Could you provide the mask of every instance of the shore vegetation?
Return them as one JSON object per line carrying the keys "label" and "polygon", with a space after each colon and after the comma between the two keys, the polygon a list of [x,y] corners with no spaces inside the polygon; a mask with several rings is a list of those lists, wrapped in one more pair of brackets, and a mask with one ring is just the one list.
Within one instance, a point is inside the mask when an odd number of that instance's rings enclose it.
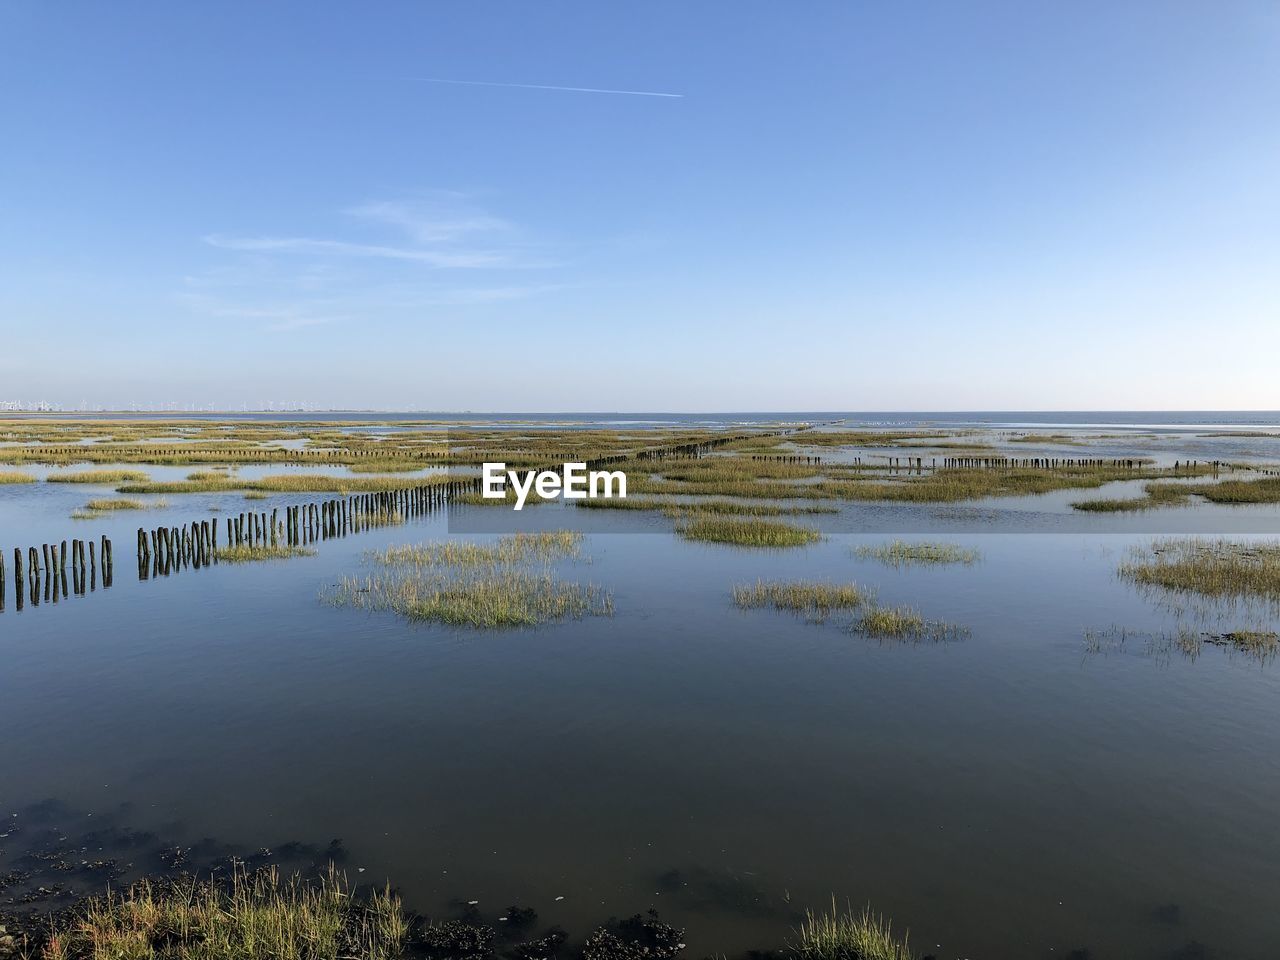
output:
{"label": "shore vegetation", "polygon": [[677,532],[686,539],[753,547],[784,548],[808,545],[821,539],[821,535],[817,529],[768,520],[710,516],[687,519],[677,525]]}
{"label": "shore vegetation", "polygon": [[886,918],[873,912],[868,905],[858,912],[849,907],[840,910],[833,901],[830,911],[816,912],[808,911],[797,932],[796,941],[791,945],[790,954],[797,960],[916,960],[917,955],[909,947],[909,935],[904,932],[900,937],[893,931],[891,922]]}
{"label": "shore vegetation", "polygon": [[239,868],[226,883],[209,880],[142,881],[118,892],[91,899],[76,916],[57,921],[31,960],[304,960],[397,960],[404,955],[412,923],[391,889],[375,889],[366,897],[356,897],[344,877],[333,868],[317,882],[304,882],[298,875],[284,880],[275,868],[249,873]]}
{"label": "shore vegetation", "polygon": [[907,541],[896,539],[888,543],[871,546],[861,546],[855,549],[855,556],[861,559],[875,559],[894,568],[915,565],[972,565],[981,559],[981,552],[945,542]]}
{"label": "shore vegetation", "polygon": [[833,583],[802,581],[760,581],[753,584],[735,586],[731,592],[736,606],[744,609],[767,608],[793,611],[815,621],[824,621],[833,611],[855,609],[871,601],[872,595],[868,590],[855,583]]}
{"label": "shore vegetation", "polygon": [[1149,548],[1138,549],[1119,568],[1120,577],[1140,585],[1215,598],[1257,598],[1280,603],[1280,542],[1272,541],[1190,538],[1165,538],[1153,542]]}

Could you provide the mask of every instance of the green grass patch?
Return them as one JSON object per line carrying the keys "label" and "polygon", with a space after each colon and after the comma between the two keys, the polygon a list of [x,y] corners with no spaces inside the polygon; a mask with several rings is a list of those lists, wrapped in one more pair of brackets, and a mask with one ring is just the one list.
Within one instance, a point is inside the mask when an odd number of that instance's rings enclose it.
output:
{"label": "green grass patch", "polygon": [[349,470],[354,473],[389,473],[416,472],[422,470],[428,465],[421,461],[397,460],[359,461],[350,465]]}
{"label": "green grass patch", "polygon": [[398,898],[388,890],[373,890],[367,897],[354,895],[344,877],[333,869],[313,883],[295,876],[283,881],[275,868],[249,873],[239,868],[224,882],[183,879],[170,882],[145,882],[93,899],[73,912],[57,916],[33,960],[247,960],[334,960],[357,957],[363,960],[396,960],[405,955],[411,923]]}
{"label": "green grass patch", "polygon": [[598,587],[562,581],[548,573],[532,573],[522,570],[503,569],[494,571],[469,571],[439,583],[416,575],[366,578],[343,578],[331,599],[336,604],[379,610],[393,610],[409,619],[486,628],[532,626],[553,620],[613,614],[612,599]]}
{"label": "green grass patch", "polygon": [[677,524],[677,532],[686,539],[743,546],[780,548],[802,546],[821,540],[821,534],[816,529],[767,520],[709,516],[705,517],[693,517]]}
{"label": "green grass patch", "polygon": [[315,551],[305,547],[276,543],[278,544],[228,546],[220,547],[214,551],[214,558],[221,562],[240,563],[292,558],[294,557],[315,555]]}
{"label": "green grass patch", "polygon": [[325,597],[331,604],[371,610],[389,610],[413,620],[483,628],[524,627],[562,619],[613,615],[612,596],[597,586],[565,581],[553,575],[548,566],[555,561],[579,558],[584,535],[566,530],[508,535],[486,543],[452,540],[393,547],[365,555],[383,571],[370,577],[344,577]]}
{"label": "green grass patch", "polygon": [[90,500],[85,506],[86,510],[101,512],[125,510],[140,510],[154,508],[159,508],[167,506],[167,502],[162,500],[147,502],[125,498],[113,498],[111,499],[98,499]]}
{"label": "green grass patch", "polygon": [[491,567],[510,566],[531,561],[546,562],[579,556],[585,536],[581,532],[563,530],[512,534],[488,543],[454,540],[391,547],[367,554],[368,559],[383,566],[424,568],[439,567]]}
{"label": "green grass patch", "polygon": [[46,478],[47,482],[58,483],[84,483],[89,484],[136,483],[148,480],[148,474],[142,471],[121,469],[123,470],[90,470],[71,473],[51,474]]}
{"label": "green grass patch", "polygon": [[1149,549],[1135,551],[1134,556],[1119,567],[1120,577],[1140,585],[1161,588],[1168,591],[1218,598],[1237,599],[1259,598],[1280,603],[1280,542],[1235,541],[1227,539],[1172,538],[1155,541]]}
{"label": "green grass patch", "polygon": [[[303,493],[322,492],[349,493],[390,491],[406,488],[405,478],[376,476],[372,477],[357,477],[327,474],[295,474],[266,476],[256,480],[247,480],[211,472],[198,474],[202,479],[178,481],[135,483],[126,483],[117,488],[117,492],[125,494],[174,494],[216,492],[252,492],[272,493],[293,492]],[[423,483],[444,482],[444,477],[439,481],[424,479]]]}
{"label": "green grass patch", "polygon": [[[465,493],[455,497],[452,502],[474,506],[500,507],[504,506],[511,507],[517,502],[517,494],[511,486],[507,484],[502,497],[484,497],[482,493],[474,492]],[[550,499],[541,497],[531,489],[523,502],[525,507],[551,502]]]}
{"label": "green grass patch", "polygon": [[871,593],[854,583],[841,584],[799,581],[761,581],[751,584],[734,586],[732,592],[733,600],[737,606],[744,609],[767,608],[792,611],[819,622],[824,621],[832,611],[858,608],[871,601]]}
{"label": "green grass patch", "polygon": [[694,514],[709,514],[755,516],[781,516],[827,514],[838,513],[838,508],[826,505],[784,505],[756,503],[739,500],[701,500],[679,501],[653,497],[629,497],[625,498],[602,498],[577,501],[577,505],[582,508],[651,511],[663,511],[667,516],[679,518]]}
{"label": "green grass patch", "polygon": [[916,955],[909,946],[909,935],[904,932],[900,937],[893,932],[890,921],[867,908],[855,913],[850,907],[840,911],[833,900],[830,912],[814,913],[809,910],[797,931],[797,939],[790,947],[790,954],[797,960],[916,960]]}
{"label": "green grass patch", "polygon": [[947,565],[951,564],[970,565],[982,558],[979,551],[944,542],[903,541],[896,539],[888,543],[874,546],[861,546],[854,551],[856,556],[862,559],[874,559],[894,567],[914,565]]}
{"label": "green grass patch", "polygon": [[1280,503],[1280,477],[1265,477],[1253,480],[1226,480],[1209,484],[1151,484],[1146,488],[1150,496],[1198,496],[1217,504],[1243,504]]}
{"label": "green grass patch", "polygon": [[1231,654],[1239,654],[1265,665],[1274,661],[1280,653],[1280,632],[1262,628],[1246,628],[1216,633],[1194,630],[1183,625],[1176,630],[1152,633],[1113,626],[1104,630],[1086,630],[1084,636],[1084,650],[1091,655],[1104,655],[1123,650],[1130,639],[1144,639],[1143,653],[1162,661],[1167,661],[1175,653],[1195,662],[1207,647],[1224,649]]}
{"label": "green grass patch", "polygon": [[942,641],[959,638],[964,632],[962,628],[940,621],[926,619],[915,609],[905,606],[890,607],[870,606],[865,608],[853,625],[854,631],[873,638],[918,642],[923,641]]}
{"label": "green grass patch", "polygon": [[1188,493],[1199,488],[1193,485],[1186,485],[1162,483],[1147,483],[1142,496],[1133,498],[1087,500],[1071,503],[1072,508],[1078,511],[1093,512],[1126,512],[1141,511],[1161,507],[1182,505],[1188,502]]}

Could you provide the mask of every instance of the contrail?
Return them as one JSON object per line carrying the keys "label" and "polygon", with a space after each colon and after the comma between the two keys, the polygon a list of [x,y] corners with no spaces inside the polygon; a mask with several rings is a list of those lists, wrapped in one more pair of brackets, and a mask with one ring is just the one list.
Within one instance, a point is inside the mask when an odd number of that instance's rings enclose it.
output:
{"label": "contrail", "polygon": [[418,77],[414,78],[422,82],[459,85],[472,85],[541,90],[641,96],[669,98],[684,98],[683,94],[674,93],[628,90],[589,88],[565,86],[451,79]]}

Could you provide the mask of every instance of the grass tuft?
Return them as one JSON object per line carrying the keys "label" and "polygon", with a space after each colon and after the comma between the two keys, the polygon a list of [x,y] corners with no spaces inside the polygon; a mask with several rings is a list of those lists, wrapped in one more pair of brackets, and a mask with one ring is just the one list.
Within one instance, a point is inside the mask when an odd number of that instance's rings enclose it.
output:
{"label": "grass tuft", "polygon": [[979,551],[943,542],[913,542],[895,540],[889,543],[873,546],[860,546],[855,551],[855,555],[862,559],[875,559],[887,565],[898,567],[920,564],[940,565],[951,564],[971,565],[982,557]]}
{"label": "grass tuft", "polygon": [[385,567],[488,567],[509,566],[532,560],[548,562],[554,559],[578,557],[584,537],[577,531],[562,530],[531,533],[519,533],[502,537],[490,543],[481,544],[467,541],[449,540],[413,545],[396,546],[368,554],[369,559]]}
{"label": "grass tuft", "polygon": [[89,511],[101,512],[123,510],[138,510],[163,507],[167,505],[164,500],[148,502],[124,498],[113,498],[109,499],[96,499],[88,501],[84,508]]}
{"label": "grass tuft", "polygon": [[272,960],[334,960],[356,956],[364,960],[396,960],[404,955],[411,923],[391,889],[375,890],[366,898],[355,898],[344,877],[332,868],[316,882],[305,882],[296,876],[283,881],[275,868],[249,873],[240,868],[226,882],[181,880],[169,883],[142,881],[120,892],[93,899],[74,915],[58,919],[32,960]]}
{"label": "grass tuft", "polygon": [[290,558],[315,555],[315,551],[308,548],[278,543],[279,544],[229,546],[221,547],[214,551],[214,558],[220,562],[237,563]]}
{"label": "grass tuft", "polygon": [[869,905],[857,914],[850,907],[842,911],[837,908],[833,898],[831,911],[817,914],[807,911],[790,951],[797,960],[915,960],[916,955],[910,950],[908,934],[904,933],[900,939],[894,934],[889,920],[872,912]]}
{"label": "grass tuft", "polygon": [[1070,505],[1077,511],[1094,512],[1130,512],[1184,504],[1188,502],[1188,493],[1199,488],[1194,486],[1162,483],[1151,483],[1146,485],[1144,495],[1140,497],[1123,499],[1100,499],[1075,502]]}
{"label": "grass tuft", "polygon": [[[612,596],[598,587],[568,582],[554,577],[547,567],[555,560],[579,557],[584,535],[568,530],[513,534],[485,544],[452,540],[388,548],[366,556],[384,569],[384,573],[364,578],[344,577],[325,598],[335,605],[396,612],[410,619],[486,628],[531,626],[553,620],[613,614]],[[541,570],[526,569],[530,564],[541,564]]]}
{"label": "grass tuft", "polygon": [[776,581],[768,582],[761,580],[754,584],[734,586],[732,593],[735,604],[741,608],[750,609],[766,607],[794,611],[819,622],[825,620],[833,610],[857,608],[869,602],[871,597],[868,591],[854,583],[839,584],[797,581]]}
{"label": "grass tuft", "polygon": [[927,620],[918,611],[906,606],[890,607],[868,606],[853,625],[854,631],[875,638],[917,642],[924,641],[944,641],[959,638],[963,633],[962,628],[941,621]]}
{"label": "grass tuft", "polygon": [[20,471],[0,471],[0,485],[7,484],[21,484],[34,482],[35,478],[30,475]]}
{"label": "grass tuft", "polygon": [[530,626],[553,620],[569,618],[579,619],[589,615],[613,615],[612,599],[597,587],[561,581],[548,573],[531,573],[521,570],[485,570],[466,574],[437,582],[417,576],[359,579],[343,578],[333,598],[335,603],[373,609],[391,609],[410,619],[487,628]]}
{"label": "grass tuft", "polygon": [[1280,542],[1237,541],[1225,539],[1186,538],[1157,540],[1146,550],[1137,550],[1133,559],[1122,564],[1119,570],[1121,577],[1137,584],[1162,588],[1169,591],[1194,594],[1217,598],[1261,598],[1271,601],[1280,601]]}
{"label": "grass tuft", "polygon": [[148,476],[145,472],[134,470],[90,470],[71,473],[51,474],[46,478],[47,482],[64,483],[111,484],[109,483],[140,482],[148,480]]}
{"label": "grass tuft", "polygon": [[755,547],[793,547],[806,545],[821,540],[821,534],[815,529],[766,520],[711,516],[691,518],[677,525],[677,532],[687,539]]}

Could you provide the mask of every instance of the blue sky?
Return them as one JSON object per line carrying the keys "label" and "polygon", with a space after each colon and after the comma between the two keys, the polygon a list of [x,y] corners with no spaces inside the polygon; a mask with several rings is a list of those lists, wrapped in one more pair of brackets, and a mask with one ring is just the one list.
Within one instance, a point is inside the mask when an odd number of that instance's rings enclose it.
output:
{"label": "blue sky", "polygon": [[[1114,409],[1280,408],[1280,6],[1272,2],[728,3],[50,3],[2,0],[0,33],[0,398],[98,405],[307,403],[322,406],[458,410]],[[670,93],[669,97],[427,82],[427,78]]]}

